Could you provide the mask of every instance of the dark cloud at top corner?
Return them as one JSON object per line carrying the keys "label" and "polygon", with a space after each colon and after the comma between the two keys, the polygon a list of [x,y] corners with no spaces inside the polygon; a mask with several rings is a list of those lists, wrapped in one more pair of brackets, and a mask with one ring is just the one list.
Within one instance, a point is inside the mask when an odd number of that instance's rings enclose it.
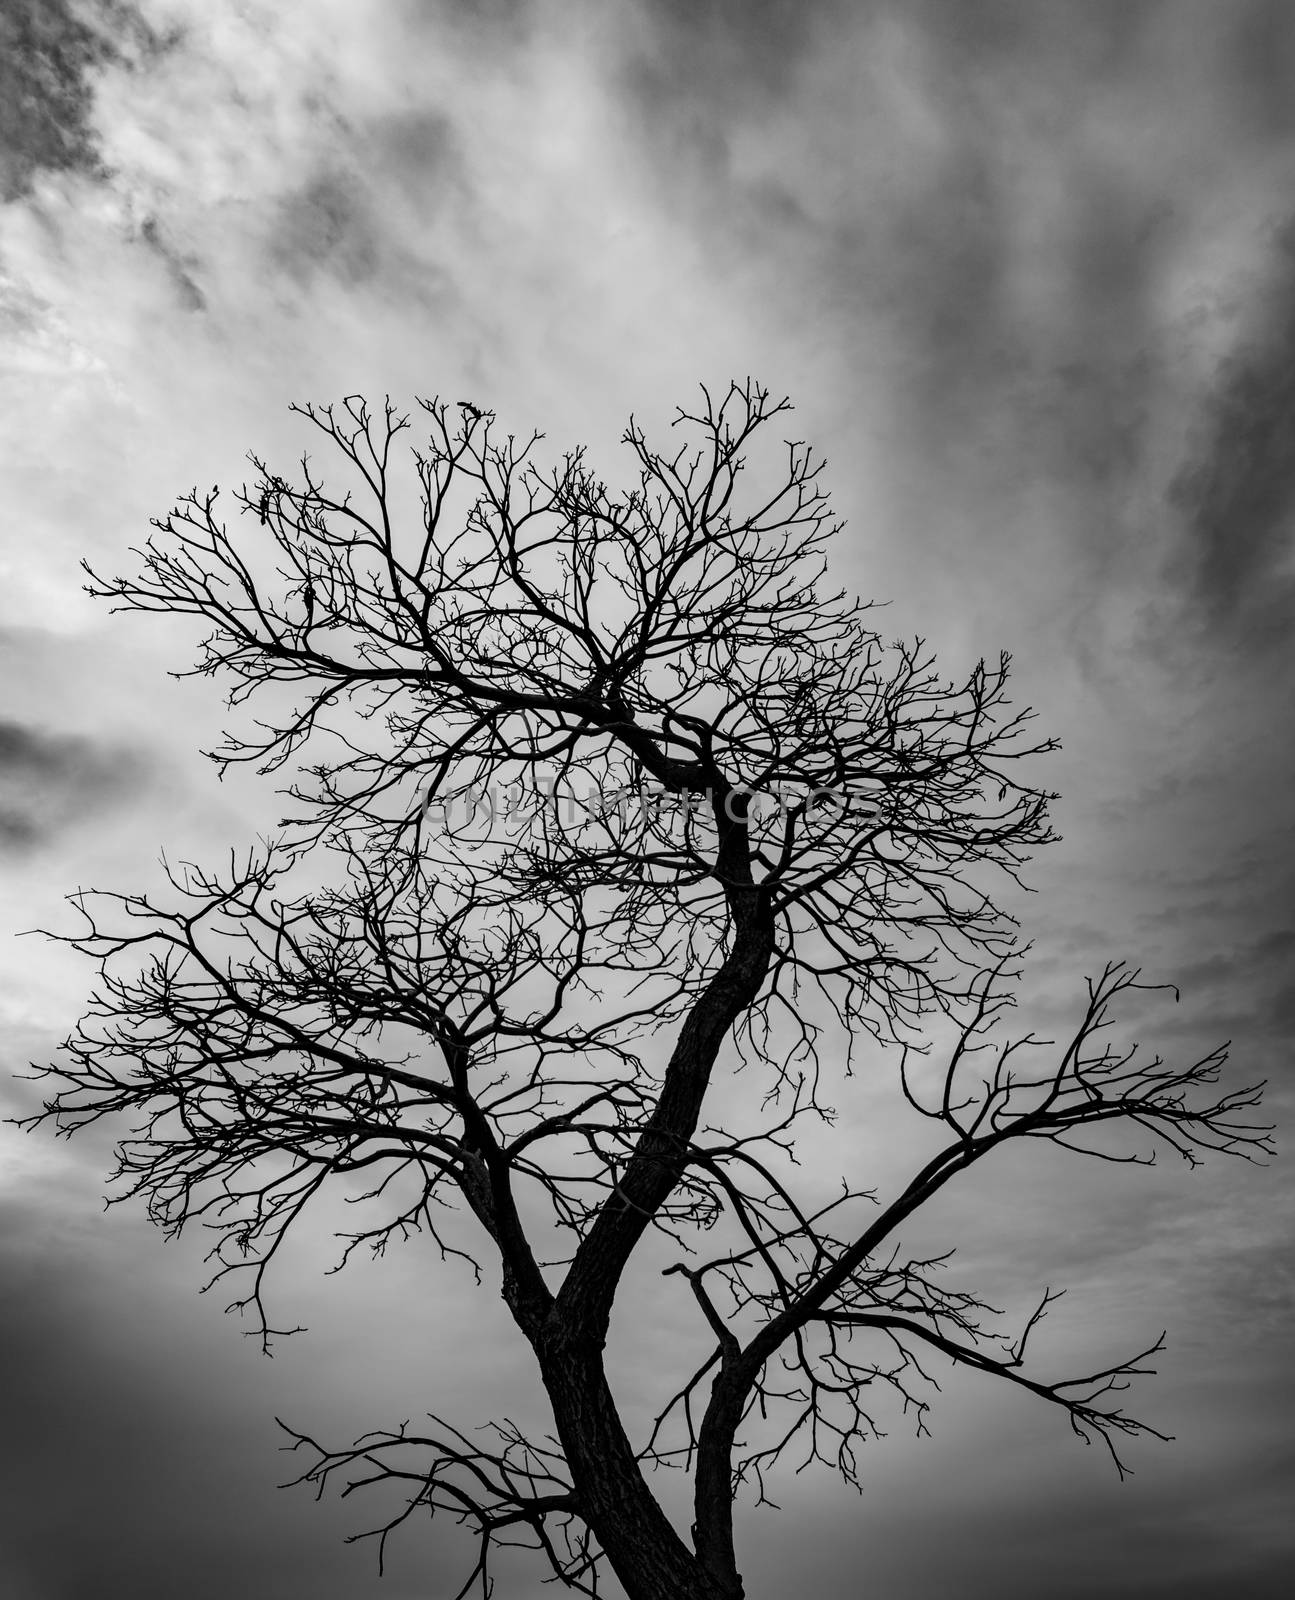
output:
{"label": "dark cloud at top corner", "polygon": [[103,39],[68,9],[63,0],[8,0],[0,10],[0,196],[7,202],[27,192],[36,170],[97,170],[97,154],[89,119],[90,95],[86,70],[106,58]]}
{"label": "dark cloud at top corner", "polygon": [[154,56],[174,41],[155,32],[127,0],[99,0],[78,7],[70,0],[4,0],[0,5],[0,201],[9,202],[29,193],[39,171],[103,174],[93,124],[93,72],[106,65]]}

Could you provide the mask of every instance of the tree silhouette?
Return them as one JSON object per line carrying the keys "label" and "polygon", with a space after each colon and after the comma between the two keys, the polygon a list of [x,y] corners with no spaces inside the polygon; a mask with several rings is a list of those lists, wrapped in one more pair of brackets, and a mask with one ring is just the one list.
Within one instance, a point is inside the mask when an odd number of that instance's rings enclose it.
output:
{"label": "tree silhouette", "polygon": [[[252,456],[257,478],[237,495],[247,537],[227,532],[214,490],[186,496],[145,545],[138,575],[91,584],[125,609],[198,616],[209,629],[195,671],[232,679],[232,706],[257,696],[258,721],[212,754],[271,774],[292,763],[291,812],[274,840],[220,871],[171,867],[169,903],[105,892],[72,897],[85,923],[68,941],[103,964],[98,994],[55,1066],[47,1118],[69,1133],[112,1113],[133,1117],[116,1176],[168,1232],[199,1219],[216,1230],[215,1278],[235,1274],[262,1339],[277,1336],[262,1295],[277,1249],[327,1188],[364,1193],[345,1255],[425,1231],[442,1250],[489,1260],[552,1408],[553,1437],[529,1438],[506,1420],[471,1433],[440,1419],[331,1448],[289,1429],[309,1484],[387,1482],[401,1493],[378,1538],[423,1509],[467,1522],[480,1538],[463,1594],[487,1588],[496,1544],[531,1543],[565,1585],[591,1595],[608,1565],[632,1600],[733,1600],[744,1593],[733,1542],[733,1499],[791,1453],[857,1479],[856,1452],[887,1393],[923,1427],[931,1356],[1028,1388],[1109,1449],[1147,1428],[1121,1410],[1121,1394],[1161,1344],[1078,1380],[1033,1376],[1026,1345],[1053,1297],[1047,1292],[1013,1340],[979,1296],[941,1283],[943,1257],[907,1253],[898,1230],[952,1180],[1010,1141],[1045,1140],[1112,1161],[1150,1160],[1159,1142],[1194,1163],[1203,1149],[1256,1155],[1268,1141],[1249,1115],[1258,1090],[1218,1091],[1223,1049],[1178,1068],[1109,1042],[1113,1003],[1140,985],[1136,971],[1112,964],[1094,981],[1068,1044],[1002,1033],[1023,946],[992,891],[1048,839],[1048,795],[1019,774],[1043,750],[1005,700],[1008,658],[946,682],[922,641],[884,643],[866,606],[820,590],[832,521],[815,456],[799,441],[752,455],[790,408],[750,381],[677,416],[678,445],[661,452],[630,422],[635,486],[614,494],[575,451],[551,466],[474,405],[420,402],[424,443],[405,454],[409,418],[358,399],[299,410],[339,458],[348,486],[333,492],[307,456],[291,481]],[[803,1126],[832,1118],[828,1087],[863,1052],[869,1072],[898,1071],[909,1106],[940,1135],[910,1181],[880,1199],[854,1179],[828,1197],[794,1159]],[[641,1437],[631,1437],[605,1374],[610,1317],[636,1255],[659,1272],[663,1250],[710,1346]],[[649,1469],[665,1463],[691,1474],[695,1520],[685,1537],[661,1509]]]}

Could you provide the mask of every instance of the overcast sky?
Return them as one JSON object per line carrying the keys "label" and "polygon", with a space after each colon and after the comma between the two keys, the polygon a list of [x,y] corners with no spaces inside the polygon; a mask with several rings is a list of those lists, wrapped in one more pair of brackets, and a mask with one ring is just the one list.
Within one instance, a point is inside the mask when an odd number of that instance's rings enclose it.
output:
{"label": "overcast sky", "polygon": [[[833,557],[840,582],[890,603],[885,629],[929,638],[952,671],[1005,646],[1016,658],[1016,694],[1065,745],[1046,770],[1064,840],[1033,866],[1023,914],[1046,1018],[1109,957],[1131,957],[1184,991],[1152,1042],[1195,1054],[1232,1037],[1239,1078],[1267,1077],[1279,1125],[1295,1101],[1288,1047],[1295,1021],[1292,675],[1295,659],[1295,7],[1241,0],[896,0],[891,4],[773,0],[297,0],[0,0],[0,855],[4,933],[59,921],[62,894],[82,883],[133,889],[155,880],[158,853],[216,856],[279,813],[253,782],[218,785],[197,752],[221,724],[211,685],[166,679],[192,656],[190,629],[110,614],[81,593],[80,558],[115,571],[179,491],[241,479],[247,449],[289,462],[303,443],[287,405],[349,393],[466,396],[563,447],[585,440],[610,480],[627,412],[659,424],[698,384],[751,373],[794,400],[846,526]],[[335,1439],[438,1408],[466,1425],[527,1401],[525,1353],[492,1299],[419,1249],[325,1280],[326,1240],[292,1255],[279,1294],[309,1331],[267,1362],[201,1285],[200,1241],[168,1244],[128,1208],[101,1212],[106,1143],[57,1143],[0,1129],[0,1590],[12,1600],[449,1597],[461,1550],[448,1535],[410,1533],[380,1583],[368,1547],[342,1547],[365,1508],[282,1491],[274,1414]],[[1096,1367],[1169,1329],[1169,1353],[1133,1408],[1177,1440],[1133,1446],[1125,1485],[1054,1416],[986,1384],[952,1382],[919,1443],[902,1422],[868,1451],[862,1499],[808,1473],[739,1525],[749,1596],[1276,1596],[1291,1573],[1291,1268],[1295,1191],[1284,1163],[1128,1174],[1060,1158],[991,1174],[944,1220],[996,1293],[1068,1286],[1050,1351]],[[47,1056],[76,1013],[88,975],[54,946],[6,940],[0,1042],[6,1068]],[[671,1370],[671,1309],[618,1327],[617,1371],[631,1407]],[[863,1083],[841,1122],[861,1154],[893,1141]],[[500,1596],[538,1595],[538,1574],[521,1567]],[[7,1082],[5,1108],[26,1109],[30,1088]]]}

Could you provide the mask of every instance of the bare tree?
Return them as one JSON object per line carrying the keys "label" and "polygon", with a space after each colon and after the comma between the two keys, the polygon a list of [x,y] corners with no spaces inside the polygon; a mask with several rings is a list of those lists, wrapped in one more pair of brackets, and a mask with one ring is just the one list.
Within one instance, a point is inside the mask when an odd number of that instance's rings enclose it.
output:
{"label": "bare tree", "polygon": [[[69,1133],[114,1113],[133,1117],[116,1176],[169,1232],[198,1219],[217,1229],[216,1278],[236,1273],[262,1339],[276,1336],[262,1294],[276,1252],[325,1188],[362,1189],[366,1207],[345,1254],[425,1230],[447,1255],[484,1251],[551,1405],[554,1436],[529,1439],[506,1420],[472,1434],[439,1419],[332,1448],[290,1429],[309,1484],[386,1482],[401,1492],[379,1538],[422,1509],[465,1521],[480,1536],[464,1593],[487,1587],[496,1544],[532,1543],[566,1586],[594,1595],[605,1563],[633,1600],[736,1600],[733,1500],[791,1452],[857,1479],[856,1450],[887,1391],[924,1426],[925,1360],[939,1358],[1028,1389],[1111,1450],[1146,1427],[1121,1410],[1121,1393],[1161,1346],[1063,1382],[1035,1377],[1026,1350],[1050,1293],[1013,1340],[977,1295],[941,1284],[943,1258],[905,1252],[898,1231],[949,1183],[1011,1141],[1042,1140],[1117,1161],[1265,1149],[1253,1089],[1218,1091],[1223,1049],[1177,1068],[1110,1042],[1111,1009],[1139,975],[1113,964],[1094,983],[1068,1044],[1002,1034],[1023,947],[992,893],[1049,835],[1048,794],[1025,781],[1022,764],[1048,748],[1006,704],[1007,659],[946,682],[923,643],[884,643],[866,606],[820,590],[832,522],[815,457],[801,442],[751,455],[790,407],[749,382],[676,417],[679,445],[661,452],[630,422],[637,482],[613,494],[574,452],[550,466],[475,406],[421,402],[422,445],[401,449],[410,419],[356,398],[300,412],[339,458],[348,484],[332,490],[307,456],[291,480],[252,457],[257,480],[237,494],[247,537],[226,531],[215,491],[187,495],[144,547],[139,575],[92,584],[125,609],[197,616],[210,629],[195,671],[232,678],[231,705],[257,697],[260,720],[212,754],[271,773],[293,764],[292,811],[274,840],[219,872],[174,867],[167,905],[137,895],[77,894],[84,925],[69,941],[103,964],[98,995],[55,1066],[47,1117]],[[871,1073],[893,1063],[910,1106],[939,1133],[912,1179],[880,1201],[856,1180],[828,1196],[796,1166],[797,1137],[861,1049]],[[621,1416],[604,1367],[610,1319],[630,1266],[671,1250],[666,1277],[692,1296],[709,1351],[637,1439]],[[648,1470],[664,1463],[691,1474],[695,1518],[686,1537],[661,1509]],[[955,1043],[939,1058],[930,1029]]]}

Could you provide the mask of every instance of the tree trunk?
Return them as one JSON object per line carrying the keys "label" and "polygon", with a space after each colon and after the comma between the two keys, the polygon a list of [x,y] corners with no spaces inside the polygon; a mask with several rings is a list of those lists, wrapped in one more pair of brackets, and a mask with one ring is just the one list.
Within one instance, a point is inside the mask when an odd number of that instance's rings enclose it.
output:
{"label": "tree trunk", "polygon": [[604,1371],[601,1350],[591,1341],[574,1341],[560,1337],[537,1340],[537,1352],[581,1512],[600,1543],[629,1600],[742,1600],[745,1591],[735,1568],[723,1573],[708,1569],[681,1538],[651,1492],[622,1425]]}

